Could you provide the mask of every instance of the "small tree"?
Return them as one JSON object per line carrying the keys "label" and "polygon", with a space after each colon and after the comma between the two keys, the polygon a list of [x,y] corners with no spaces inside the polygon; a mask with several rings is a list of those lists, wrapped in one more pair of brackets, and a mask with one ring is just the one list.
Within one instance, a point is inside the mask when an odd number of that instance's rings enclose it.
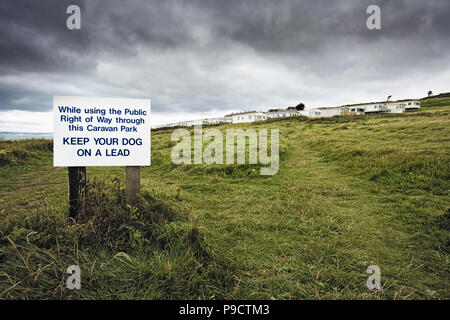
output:
{"label": "small tree", "polygon": [[430,89],[430,91],[428,91],[428,97],[430,97],[434,94],[433,93]]}
{"label": "small tree", "polygon": [[387,98],[387,101],[389,101],[389,100],[392,96],[393,95],[389,95]]}
{"label": "small tree", "polygon": [[305,106],[303,103],[298,104],[295,108],[295,109],[300,110],[304,110]]}

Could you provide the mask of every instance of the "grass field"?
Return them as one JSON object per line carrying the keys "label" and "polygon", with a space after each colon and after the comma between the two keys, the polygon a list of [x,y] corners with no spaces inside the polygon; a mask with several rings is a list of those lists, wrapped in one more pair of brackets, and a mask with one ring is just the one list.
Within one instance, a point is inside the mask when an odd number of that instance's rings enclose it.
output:
{"label": "grass field", "polygon": [[[141,169],[143,199],[138,208],[126,207],[123,198],[124,167],[107,168],[89,167],[88,174],[92,207],[77,224],[67,219],[67,168],[52,168],[52,144],[45,140],[27,141],[0,141],[0,299],[40,298],[45,299],[169,299],[450,299],[450,213],[448,196],[450,175],[450,103],[430,99],[421,111],[396,115],[374,115],[320,119],[295,118],[249,124],[215,126],[222,130],[229,128],[272,128],[280,130],[280,170],[273,176],[259,176],[258,165],[174,165],[170,159],[172,130],[152,131],[152,165]],[[72,291],[65,289],[66,267],[77,263],[82,271],[82,289]],[[366,268],[377,264],[381,270],[382,289],[374,291],[368,290]]]}

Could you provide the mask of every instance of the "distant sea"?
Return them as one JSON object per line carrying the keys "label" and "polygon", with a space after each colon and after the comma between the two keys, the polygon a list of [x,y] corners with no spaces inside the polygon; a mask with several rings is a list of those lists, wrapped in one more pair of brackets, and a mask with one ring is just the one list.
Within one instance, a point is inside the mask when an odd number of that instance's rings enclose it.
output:
{"label": "distant sea", "polygon": [[53,133],[40,133],[20,132],[0,132],[0,139],[7,140],[13,140],[30,139],[37,138],[52,139],[53,137]]}

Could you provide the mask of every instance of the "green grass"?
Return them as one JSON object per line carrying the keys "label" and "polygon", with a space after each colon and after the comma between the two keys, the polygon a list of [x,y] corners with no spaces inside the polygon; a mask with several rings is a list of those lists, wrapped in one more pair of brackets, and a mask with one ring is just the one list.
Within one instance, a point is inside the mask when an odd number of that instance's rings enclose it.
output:
{"label": "green grass", "polygon": [[445,96],[447,97],[439,98],[433,97],[421,99],[420,101],[421,103],[421,108],[439,108],[446,107],[450,106],[450,98],[449,96]]}
{"label": "green grass", "polygon": [[[405,114],[315,119],[297,118],[238,125],[214,126],[222,131],[228,128],[280,129],[280,170],[275,176],[259,176],[259,165],[174,165],[170,159],[172,130],[152,131],[152,166],[141,168],[143,199],[138,209],[131,209],[123,204],[124,167],[88,168],[93,207],[78,224],[67,220],[67,169],[53,168],[51,149],[40,151],[35,155],[2,164],[0,170],[0,298],[9,299],[33,298],[92,299],[124,298],[245,299],[450,299],[449,267],[450,213],[448,197],[449,185],[450,109],[431,103],[424,110]],[[65,269],[72,264],[79,264],[82,271],[82,290],[65,290]],[[368,265],[380,265],[382,289],[374,292],[366,288]],[[0,150],[32,150],[37,141],[0,142]]]}

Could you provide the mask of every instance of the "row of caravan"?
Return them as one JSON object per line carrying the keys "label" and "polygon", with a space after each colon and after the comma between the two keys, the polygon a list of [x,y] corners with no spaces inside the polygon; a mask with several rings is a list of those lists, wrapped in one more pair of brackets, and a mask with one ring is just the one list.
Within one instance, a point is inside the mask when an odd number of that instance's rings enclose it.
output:
{"label": "row of caravan", "polygon": [[341,115],[356,115],[376,113],[401,113],[416,109],[420,109],[420,102],[415,100],[408,101],[403,101],[354,105],[340,106],[341,107],[317,108],[304,110],[286,109],[272,110],[268,112],[247,111],[225,115],[224,117],[220,117],[205,119],[179,122],[156,126],[152,128],[169,127],[188,127],[196,125],[205,125],[231,123],[243,123],[267,120],[271,118],[279,118],[299,116],[316,117],[329,117]]}
{"label": "row of caravan", "polygon": [[381,103],[376,103],[356,105],[352,105],[339,107],[325,108],[319,108],[299,111],[300,114],[305,116],[312,117],[329,117],[339,115],[356,115],[376,113],[401,113],[412,110],[420,109],[420,101],[405,101]]}
{"label": "row of caravan", "polygon": [[287,109],[283,109],[267,112],[259,112],[253,111],[229,114],[224,117],[232,120],[232,123],[250,122],[269,119],[270,118],[280,118],[297,116],[301,115],[309,117],[330,117],[340,115],[355,115],[375,113],[401,113],[415,109],[420,109],[420,102],[415,100],[404,101],[381,103],[375,103],[356,105],[351,105],[336,107],[326,107],[303,110]]}
{"label": "row of caravan", "polygon": [[182,121],[180,122],[166,124],[160,125],[155,125],[151,127],[154,129],[168,127],[189,127],[197,125],[207,125],[216,124],[233,123],[233,121],[231,118],[221,117],[215,117],[217,118],[212,118],[197,120]]}

